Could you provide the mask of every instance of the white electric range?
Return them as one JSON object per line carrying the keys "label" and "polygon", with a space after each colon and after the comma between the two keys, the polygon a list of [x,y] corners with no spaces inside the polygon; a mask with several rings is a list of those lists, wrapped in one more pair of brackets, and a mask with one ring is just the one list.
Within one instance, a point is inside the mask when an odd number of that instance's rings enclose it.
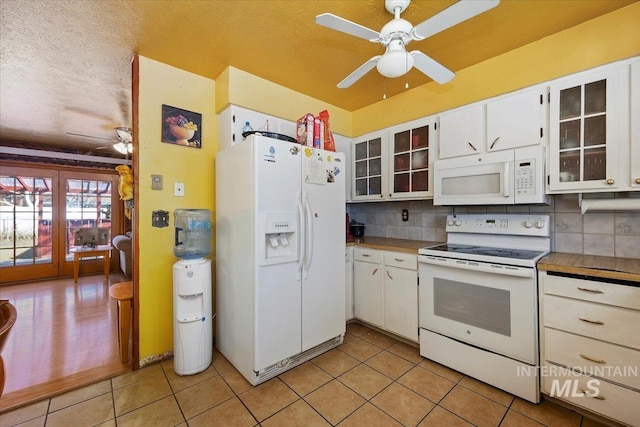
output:
{"label": "white electric range", "polygon": [[447,218],[447,244],[419,249],[419,314],[421,355],[535,403],[540,399],[538,369],[539,359],[538,336],[538,292],[536,262],[550,252],[550,218],[546,215],[487,214],[483,215],[452,215]]}

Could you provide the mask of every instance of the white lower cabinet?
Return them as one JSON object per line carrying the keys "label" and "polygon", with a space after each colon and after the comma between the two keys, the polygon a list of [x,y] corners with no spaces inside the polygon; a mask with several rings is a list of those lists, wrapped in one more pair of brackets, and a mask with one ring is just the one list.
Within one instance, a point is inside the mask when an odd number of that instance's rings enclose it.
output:
{"label": "white lower cabinet", "polygon": [[640,287],[610,283],[603,279],[563,276],[541,271],[539,275],[540,283],[542,392],[619,422],[640,427],[640,413],[637,406],[640,401],[640,381],[637,374],[640,369],[640,336],[636,327],[640,322]]}
{"label": "white lower cabinet", "polygon": [[418,296],[417,255],[399,252],[385,251],[354,247],[354,313],[356,318],[413,341],[418,342]]}
{"label": "white lower cabinet", "polygon": [[346,291],[345,298],[346,320],[348,321],[354,318],[354,298],[353,277],[354,273],[353,262],[353,247],[347,247],[345,253],[345,287]]}
{"label": "white lower cabinet", "polygon": [[384,318],[385,329],[409,339],[418,342],[418,302],[417,271],[394,267],[385,266],[384,285]]}
{"label": "white lower cabinet", "polygon": [[383,327],[383,279],[382,252],[376,250],[354,247],[354,270],[353,274],[354,288],[354,313],[355,317],[376,326]]}

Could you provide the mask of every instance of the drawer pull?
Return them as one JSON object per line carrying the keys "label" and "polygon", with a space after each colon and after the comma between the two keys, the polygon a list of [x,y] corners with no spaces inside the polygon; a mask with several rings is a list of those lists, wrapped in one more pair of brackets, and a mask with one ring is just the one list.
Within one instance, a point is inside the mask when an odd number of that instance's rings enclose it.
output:
{"label": "drawer pull", "polygon": [[589,392],[583,389],[580,389],[584,396],[592,398],[599,400],[606,400],[605,397],[604,397],[600,395],[593,395],[593,392]]}
{"label": "drawer pull", "polygon": [[375,275],[377,273],[378,269],[377,267],[375,270],[374,268],[374,272],[373,270],[372,275]]}
{"label": "drawer pull", "polygon": [[395,261],[399,262],[403,262],[406,260],[398,258],[394,258]]}
{"label": "drawer pull", "polygon": [[586,292],[600,294],[604,293],[602,290],[585,288],[583,287],[577,287],[577,289]]}
{"label": "drawer pull", "polygon": [[389,278],[389,279],[393,280],[393,278],[390,274],[388,270],[386,270],[386,273]]}
{"label": "drawer pull", "polygon": [[362,254],[363,257],[371,257],[371,255],[367,254]]}
{"label": "drawer pull", "polygon": [[578,317],[579,319],[580,320],[587,323],[598,325],[604,325],[604,322],[596,320],[592,320],[581,317]]}
{"label": "drawer pull", "polygon": [[606,361],[601,359],[595,359],[590,357],[583,354],[579,354],[580,357],[584,359],[595,363],[602,364],[606,364]]}

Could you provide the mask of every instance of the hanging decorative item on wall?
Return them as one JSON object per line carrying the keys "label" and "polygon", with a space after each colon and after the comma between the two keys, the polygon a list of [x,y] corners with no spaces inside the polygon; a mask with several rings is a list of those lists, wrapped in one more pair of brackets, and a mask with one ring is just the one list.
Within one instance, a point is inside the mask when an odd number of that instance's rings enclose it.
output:
{"label": "hanging decorative item on wall", "polygon": [[192,147],[201,149],[202,118],[201,114],[162,104],[162,142]]}
{"label": "hanging decorative item on wall", "polygon": [[131,169],[126,165],[120,165],[115,167],[115,169],[120,176],[118,191],[120,196],[120,200],[124,201],[125,212],[125,216],[131,221],[131,210],[133,207],[133,174]]}

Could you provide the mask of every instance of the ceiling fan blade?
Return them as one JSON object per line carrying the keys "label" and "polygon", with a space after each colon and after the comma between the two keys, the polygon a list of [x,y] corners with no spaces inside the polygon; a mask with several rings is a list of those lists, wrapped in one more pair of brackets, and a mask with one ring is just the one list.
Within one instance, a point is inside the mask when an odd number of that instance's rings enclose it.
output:
{"label": "ceiling fan blade", "polygon": [[373,57],[363,64],[349,75],[336,86],[339,88],[346,88],[350,86],[358,80],[375,67],[378,61],[383,55],[378,55]]}
{"label": "ceiling fan blade", "polygon": [[414,67],[431,78],[435,81],[441,84],[445,84],[452,80],[456,73],[454,73],[436,61],[418,50],[415,50],[410,52],[414,59]]}
{"label": "ceiling fan blade", "polygon": [[375,42],[380,40],[380,33],[335,15],[327,13],[316,16],[315,21],[317,24],[370,41]]}
{"label": "ceiling fan blade", "polygon": [[68,135],[76,136],[80,137],[96,139],[108,141],[118,142],[111,138],[106,138],[88,135],[70,132],[64,132]]}
{"label": "ceiling fan blade", "polygon": [[412,29],[412,35],[415,40],[422,40],[447,29],[495,7],[499,4],[500,0],[459,0],[458,2],[450,6],[432,17],[417,25]]}

